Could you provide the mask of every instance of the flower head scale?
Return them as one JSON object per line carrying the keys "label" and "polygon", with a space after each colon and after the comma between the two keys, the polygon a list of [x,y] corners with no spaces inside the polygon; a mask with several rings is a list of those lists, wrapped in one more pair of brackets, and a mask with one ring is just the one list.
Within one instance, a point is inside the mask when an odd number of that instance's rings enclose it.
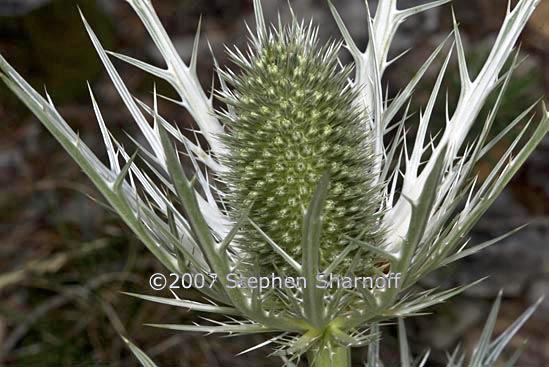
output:
{"label": "flower head scale", "polygon": [[[389,48],[399,25],[412,15],[448,2],[441,0],[407,9],[397,9],[397,0],[379,0],[374,18],[366,18],[370,41],[366,51],[359,50],[333,5],[329,4],[354,62],[353,68],[337,66],[338,43],[317,47],[315,29],[293,22],[268,33],[259,0],[254,0],[256,31],[248,57],[235,50],[232,58],[242,72],[220,72],[221,98],[226,104],[225,110],[215,114],[211,97],[201,88],[196,71],[198,39],[188,65],[180,58],[148,0],[127,0],[146,27],[167,65],[165,69],[119,54],[105,51],[84,17],[84,25],[114,85],[147,143],[136,143],[139,155],[132,155],[111,136],[90,86],[90,95],[108,154],[109,166],[100,161],[63,119],[47,94],[43,98],[0,55],[0,76],[6,84],[33,112],[87,174],[113,208],[157,258],[173,273],[217,274],[219,282],[199,289],[212,303],[138,295],[144,299],[202,312],[227,315],[227,322],[214,321],[203,325],[155,325],[177,330],[235,334],[276,332],[280,335],[269,340],[290,365],[306,353],[313,366],[350,366],[349,348],[372,343],[370,366],[378,365],[377,338],[379,320],[413,315],[430,306],[442,302],[466,288],[414,293],[410,288],[425,274],[482,249],[496,241],[467,248],[461,245],[465,236],[549,130],[548,110],[523,145],[521,133],[485,181],[478,184],[474,178],[474,165],[502,138],[501,134],[488,141],[489,131],[517,61],[515,57],[509,69],[504,69],[519,35],[540,0],[522,0],[509,10],[487,61],[474,80],[469,74],[457,24],[453,33],[455,41],[444,61],[429,100],[419,118],[413,143],[404,133],[411,122],[407,105],[422,76],[446,46],[440,45],[403,90],[391,100],[384,96],[383,74],[394,60],[388,60]],[[134,98],[109,58],[114,56],[172,84],[180,99],[176,102],[190,112],[209,147],[205,148],[162,118],[155,100],[152,107]],[[276,289],[268,292],[232,286],[228,276],[234,273],[261,274],[270,271],[280,275],[297,274],[313,285],[318,273],[336,271],[347,275],[401,273],[400,287],[385,289],[320,289],[313,286]],[[462,89],[457,105],[449,111],[445,129],[434,139],[427,136],[433,111],[453,49],[457,53]],[[192,180],[184,172],[176,145],[183,147],[195,169]],[[476,121],[489,95],[499,93],[486,122]],[[484,125],[473,145],[463,146],[474,122]],[[504,343],[500,340],[492,349],[480,348],[479,356],[491,361]],[[533,106],[509,125],[516,126],[532,110]],[[388,143],[386,138],[391,131],[396,136]],[[148,169],[139,168],[144,160]]]}

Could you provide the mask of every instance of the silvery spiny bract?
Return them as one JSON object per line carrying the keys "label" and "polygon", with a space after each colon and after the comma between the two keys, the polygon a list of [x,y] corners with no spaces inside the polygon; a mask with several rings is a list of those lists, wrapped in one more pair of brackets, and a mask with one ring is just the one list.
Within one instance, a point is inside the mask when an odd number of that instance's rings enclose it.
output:
{"label": "silvery spiny bract", "polygon": [[[471,78],[457,22],[450,37],[438,47],[400,93],[391,98],[385,96],[384,73],[393,61],[388,58],[390,47],[399,25],[413,15],[449,2],[442,0],[398,10],[396,0],[379,0],[373,18],[366,1],[369,44],[364,52],[357,47],[333,4],[329,4],[354,63],[342,67],[338,59],[340,43],[318,44],[316,27],[303,25],[293,16],[290,24],[271,27],[265,23],[260,0],[254,0],[256,29],[246,55],[237,49],[228,48],[234,66],[222,70],[215,61],[220,87],[216,97],[225,105],[216,111],[213,106],[214,96],[207,96],[196,74],[198,37],[188,64],[179,57],[149,0],[127,0],[144,24],[168,67],[160,68],[115,52],[106,52],[83,16],[85,27],[115,87],[147,142],[143,146],[136,141],[136,155],[113,139],[90,86],[91,99],[108,154],[109,166],[100,161],[61,117],[48,94],[41,96],[0,56],[1,77],[71,155],[131,229],[171,273],[217,274],[219,281],[212,286],[199,289],[210,302],[132,294],[146,300],[226,316],[226,321],[208,321],[200,325],[154,325],[175,330],[230,334],[275,333],[273,338],[251,349],[271,344],[287,366],[296,366],[304,355],[312,366],[351,366],[350,348],[369,345],[367,367],[379,367],[380,321],[398,318],[402,367],[427,366],[427,354],[415,363],[410,357],[402,319],[450,298],[472,285],[446,290],[417,291],[412,287],[426,274],[487,247],[502,238],[468,247],[465,237],[549,130],[549,113],[544,107],[539,124],[526,123],[532,134],[523,130],[482,183],[475,178],[475,165],[506,134],[525,119],[535,106],[522,113],[494,138],[489,133],[511,76],[518,64],[518,54],[512,55],[513,47],[539,0],[522,0],[508,10],[495,44],[480,72]],[[192,115],[208,146],[203,146],[162,118],[155,89],[152,106],[134,98],[113,65],[110,56],[121,59],[171,84],[180,99],[175,101]],[[227,279],[230,274],[300,275],[311,286],[320,272],[351,276],[401,274],[399,288],[367,289],[284,288],[261,292],[256,289],[231,287]],[[535,309],[531,306],[501,337],[491,340],[500,301],[498,297],[476,350],[467,365],[458,351],[450,356],[448,366],[493,367],[507,342]],[[452,54],[456,53],[462,87],[457,105],[447,107],[446,129],[431,135],[430,124]],[[417,116],[409,110],[411,96],[425,73],[445,51],[438,76],[426,105]],[[485,121],[479,121],[479,114],[492,93],[498,96]],[[147,356],[127,340],[131,348],[144,366],[155,366]],[[191,174],[182,168],[180,149],[190,158]],[[480,135],[466,140],[474,123],[481,125]],[[414,125],[416,133],[412,138],[405,133]]]}

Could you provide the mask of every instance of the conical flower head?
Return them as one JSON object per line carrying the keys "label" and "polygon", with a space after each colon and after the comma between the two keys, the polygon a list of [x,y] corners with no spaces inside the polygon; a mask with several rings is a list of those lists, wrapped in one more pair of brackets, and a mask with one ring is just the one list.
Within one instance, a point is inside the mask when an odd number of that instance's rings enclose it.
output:
{"label": "conical flower head", "polygon": [[[373,244],[380,241],[377,213],[381,202],[381,195],[372,180],[372,151],[366,121],[367,113],[356,106],[357,91],[348,82],[350,67],[340,68],[337,56],[341,44],[330,43],[322,48],[318,47],[316,29],[294,22],[288,26],[276,30],[260,39],[256,39],[246,58],[239,53],[231,53],[233,61],[242,69],[238,74],[227,72],[222,74],[233,89],[222,97],[229,107],[222,116],[229,128],[224,140],[229,153],[222,159],[229,169],[223,177],[229,188],[228,199],[233,216],[251,207],[250,217],[258,227],[287,253],[296,258],[301,255],[301,244],[303,216],[321,176],[325,173],[330,174],[330,188],[323,214],[324,220],[320,250],[320,264],[325,267],[349,244],[349,238],[360,238]],[[251,224],[247,224],[239,241],[243,253],[270,270],[270,266],[283,267],[283,259],[275,254],[263,235]]]}

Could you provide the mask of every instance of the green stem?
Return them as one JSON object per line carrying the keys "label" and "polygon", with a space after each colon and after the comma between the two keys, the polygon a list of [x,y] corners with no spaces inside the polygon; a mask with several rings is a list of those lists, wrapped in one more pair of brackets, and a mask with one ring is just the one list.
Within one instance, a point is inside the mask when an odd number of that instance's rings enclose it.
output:
{"label": "green stem", "polygon": [[347,347],[336,345],[331,343],[318,349],[313,350],[308,353],[309,366],[313,367],[351,367],[351,349]]}

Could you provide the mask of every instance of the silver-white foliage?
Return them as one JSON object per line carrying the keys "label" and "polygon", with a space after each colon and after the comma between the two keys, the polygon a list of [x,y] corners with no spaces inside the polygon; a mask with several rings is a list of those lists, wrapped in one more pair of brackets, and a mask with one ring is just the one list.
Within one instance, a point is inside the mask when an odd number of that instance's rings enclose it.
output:
{"label": "silver-white foliage", "polygon": [[[495,367],[501,365],[498,360],[507,345],[533,313],[539,303],[530,307],[504,331],[495,338],[493,334],[500,306],[502,293],[500,293],[493,306],[474,350],[470,359],[466,360],[465,354],[457,347],[448,357],[445,367]],[[411,353],[404,320],[398,318],[398,332],[400,363],[400,367],[428,367],[429,350],[414,358]],[[373,338],[368,347],[367,359],[364,367],[384,367],[380,354],[380,338]],[[144,367],[158,367],[155,363],[140,349],[127,339],[123,338],[131,350]],[[517,350],[505,364],[505,367],[516,367],[518,359],[527,343],[523,343],[521,348]],[[293,367],[298,366],[289,361],[286,357],[282,357],[285,367]],[[379,326],[375,323],[372,327],[372,333],[378,333]],[[268,340],[264,345],[273,341]]]}

